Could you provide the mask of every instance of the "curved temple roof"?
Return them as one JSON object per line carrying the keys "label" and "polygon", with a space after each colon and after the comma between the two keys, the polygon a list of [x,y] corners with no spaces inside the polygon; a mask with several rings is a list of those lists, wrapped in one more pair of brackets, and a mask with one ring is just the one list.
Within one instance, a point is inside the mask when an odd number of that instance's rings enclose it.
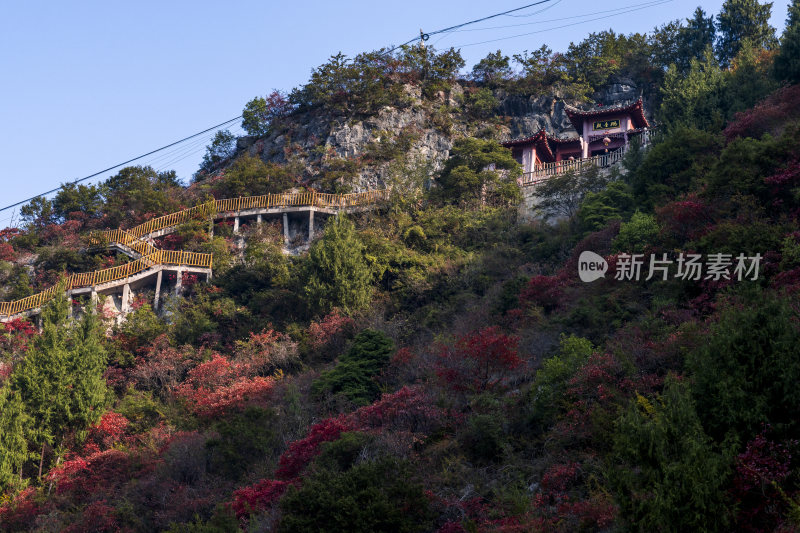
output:
{"label": "curved temple roof", "polygon": [[608,107],[597,107],[587,110],[582,110],[565,104],[565,111],[573,126],[580,134],[583,130],[583,122],[588,119],[620,114],[629,114],[636,129],[650,126],[644,114],[642,99],[640,98],[631,104]]}

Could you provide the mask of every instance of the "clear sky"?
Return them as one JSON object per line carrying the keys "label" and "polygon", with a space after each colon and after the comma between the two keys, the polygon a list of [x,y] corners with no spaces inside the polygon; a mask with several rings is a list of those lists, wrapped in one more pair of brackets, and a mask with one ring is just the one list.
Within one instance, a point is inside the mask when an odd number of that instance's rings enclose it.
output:
{"label": "clear sky", "polygon": [[[296,1],[283,2],[231,0],[227,2],[194,1],[78,2],[37,1],[4,2],[0,19],[0,153],[0,208],[121,162],[239,115],[246,101],[275,89],[288,90],[306,81],[311,70],[339,51],[349,55],[407,41],[423,30],[432,31],[529,3],[525,0],[406,0],[401,2],[353,1],[338,2]],[[643,32],[674,19],[691,17],[698,0],[608,0],[604,2],[553,0],[547,4],[488,21],[461,31],[430,38],[437,48],[460,47],[469,67],[498,47],[509,55],[546,44],[558,52],[593,31]],[[190,178],[202,157],[210,135],[172,151],[136,162],[176,170],[182,179]],[[782,32],[788,0],[774,4],[772,25]],[[707,13],[718,13],[722,0],[701,2]],[[12,212],[0,212],[0,227],[7,226]],[[528,35],[482,44],[472,44],[521,34]],[[243,133],[238,125],[230,131]]]}

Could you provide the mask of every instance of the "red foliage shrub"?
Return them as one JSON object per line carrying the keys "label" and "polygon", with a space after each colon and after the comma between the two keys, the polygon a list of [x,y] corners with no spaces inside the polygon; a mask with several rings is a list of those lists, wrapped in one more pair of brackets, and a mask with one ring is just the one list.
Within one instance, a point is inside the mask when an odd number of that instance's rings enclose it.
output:
{"label": "red foliage shrub", "polygon": [[22,233],[20,229],[16,228],[6,227],[0,231],[0,242],[5,243],[9,242]]}
{"label": "red foliage shrub", "polygon": [[800,210],[797,209],[797,203],[793,192],[800,183],[800,159],[796,158],[787,164],[787,165],[770,176],[764,178],[764,182],[769,186],[769,192],[772,199],[772,206],[777,209],[783,208],[787,210],[794,205],[795,209],[790,214],[795,218],[800,216]]}
{"label": "red foliage shrub", "polygon": [[115,509],[105,504],[105,500],[99,500],[89,504],[84,510],[79,521],[63,530],[66,533],[114,533],[120,531],[117,519],[114,515]]}
{"label": "red foliage shrub", "polygon": [[28,487],[11,499],[0,504],[0,524],[4,531],[33,531],[36,518],[39,514],[47,511],[49,504],[40,507],[36,500],[36,490],[32,487]]}
{"label": "red foliage shrub", "polygon": [[192,274],[187,272],[183,272],[182,277],[182,286],[185,288],[190,288],[197,283],[199,277],[195,274]]}
{"label": "red foliage shrub", "polygon": [[110,411],[103,415],[99,422],[90,428],[84,450],[90,453],[94,453],[104,449],[108,449],[123,438],[130,423],[128,419],[121,414]]}
{"label": "red foliage shrub", "polygon": [[242,407],[249,402],[263,400],[271,391],[275,382],[274,378],[256,377],[250,378],[245,375],[249,369],[246,365],[233,364],[226,358],[218,354],[213,354],[211,360],[201,364],[190,370],[186,381],[180,384],[176,390],[176,395],[186,400],[190,409],[196,414],[202,416],[217,416],[233,407]]}
{"label": "red foliage shrub", "polygon": [[278,369],[287,369],[299,365],[296,343],[292,341],[288,335],[282,334],[270,329],[265,329],[260,333],[250,332],[248,341],[239,341],[235,342],[236,363],[250,375],[259,375],[266,376],[274,372]]}
{"label": "red foliage shrub", "polygon": [[780,491],[780,486],[790,473],[791,455],[786,446],[774,442],[767,439],[764,431],[747,444],[744,452],[737,456],[733,486],[731,492],[738,509],[736,525],[741,531],[756,532],[764,532],[777,530],[787,509],[787,503]]}
{"label": "red foliage shrub", "polygon": [[479,331],[473,332],[457,340],[453,346],[441,346],[435,372],[447,385],[455,390],[473,390],[482,391],[499,385],[503,380],[507,372],[520,366],[523,362],[517,351],[518,338],[503,334],[498,326],[491,326]]}
{"label": "red foliage shrub", "polygon": [[541,307],[546,311],[549,312],[557,308],[563,296],[563,290],[566,285],[566,278],[559,276],[552,276],[538,275],[532,277],[525,288],[521,292],[519,296],[520,308],[526,308],[535,305]]}
{"label": "red foliage shrub", "polygon": [[151,344],[145,355],[136,358],[136,363],[130,374],[137,384],[143,388],[169,394],[173,392],[190,363],[190,354],[185,351],[180,351],[170,346],[168,337],[164,334],[156,338]]}
{"label": "red foliage shrub", "polygon": [[340,416],[326,419],[312,426],[306,437],[292,443],[279,459],[279,467],[276,473],[277,477],[285,480],[289,480],[297,477],[320,451],[320,445],[324,442],[337,440],[342,432],[350,431],[356,428],[344,414]]}
{"label": "red foliage shrub", "polygon": [[581,465],[574,462],[553,465],[543,474],[540,490],[533,499],[538,518],[537,522],[547,530],[558,531],[594,530],[606,528],[613,523],[617,515],[617,509],[609,495],[604,493],[591,494],[588,499],[580,499],[581,492],[580,479],[582,478]]}
{"label": "red foliage shrub", "polygon": [[15,251],[12,245],[4,242],[0,242],[0,261],[13,261],[16,255]]}
{"label": "red foliage shrub", "polygon": [[422,388],[418,386],[411,387],[405,386],[396,392],[389,394],[384,394],[381,399],[368,406],[362,407],[351,415],[358,428],[366,430],[371,429],[418,432],[428,433],[448,422],[457,422],[462,415],[448,410],[436,407],[433,400],[426,397]]}
{"label": "red foliage shrub", "polygon": [[462,525],[461,522],[452,521],[448,521],[442,526],[438,529],[436,533],[467,533],[467,532]]}
{"label": "red foliage shrub", "polygon": [[57,493],[71,493],[73,500],[80,500],[96,492],[108,493],[127,481],[131,465],[130,456],[119,450],[112,449],[104,451],[93,453],[85,457],[78,457],[64,462],[51,470],[47,477],[55,485]]}
{"label": "red foliage shrub", "polygon": [[737,137],[746,137],[759,138],[765,133],[778,134],[783,125],[800,116],[800,85],[792,85],[778,89],[757,105],[752,108],[742,112],[736,113],[733,119],[723,132],[728,143]]}
{"label": "red foliage shrub", "polygon": [[593,438],[607,428],[604,424],[610,424],[615,415],[620,394],[629,393],[634,383],[627,379],[623,365],[610,353],[594,353],[569,381],[567,391],[567,397],[570,403],[565,417],[556,424],[554,435],[569,440],[584,440]]}
{"label": "red foliage shrub", "polygon": [[312,321],[308,329],[310,347],[316,351],[329,351],[335,354],[341,351],[345,341],[353,335],[355,327],[355,321],[351,318],[343,315],[339,309],[335,309],[319,321]]}
{"label": "red foliage shrub", "polygon": [[265,479],[258,482],[253,485],[236,490],[233,494],[233,499],[230,505],[232,509],[240,520],[249,517],[250,513],[261,511],[270,507],[276,503],[282,496],[288,487],[297,482],[293,481],[282,481],[269,479]]}
{"label": "red foliage shrub", "polygon": [[572,250],[570,256],[559,270],[557,276],[564,285],[568,285],[570,280],[575,281],[577,278],[578,265],[580,254],[585,251],[592,251],[604,256],[611,253],[614,238],[618,235],[620,227],[620,220],[613,220],[605,227],[588,235],[576,244]]}
{"label": "red foliage shrub", "polygon": [[30,342],[33,337],[38,334],[36,329],[29,321],[18,318],[5,323],[0,324],[0,350],[12,356],[18,356],[26,352]]}
{"label": "red foliage shrub", "polygon": [[702,236],[711,220],[711,208],[695,196],[691,196],[681,201],[674,201],[656,209],[656,214],[662,233],[674,238],[679,243]]}

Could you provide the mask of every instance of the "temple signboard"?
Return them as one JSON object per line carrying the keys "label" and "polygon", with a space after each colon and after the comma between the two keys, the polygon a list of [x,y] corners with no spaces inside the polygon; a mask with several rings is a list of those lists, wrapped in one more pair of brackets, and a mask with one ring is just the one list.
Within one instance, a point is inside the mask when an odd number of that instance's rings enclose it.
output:
{"label": "temple signboard", "polygon": [[620,127],[620,119],[614,119],[610,120],[597,121],[593,122],[593,126],[592,127],[593,131],[611,129]]}

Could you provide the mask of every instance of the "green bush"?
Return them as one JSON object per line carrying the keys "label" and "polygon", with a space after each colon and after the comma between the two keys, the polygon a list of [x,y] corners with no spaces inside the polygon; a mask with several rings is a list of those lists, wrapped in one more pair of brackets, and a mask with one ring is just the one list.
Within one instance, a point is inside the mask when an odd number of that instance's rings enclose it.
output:
{"label": "green bush", "polygon": [[312,245],[308,255],[306,284],[304,290],[310,308],[321,314],[325,314],[335,307],[339,307],[348,314],[362,309],[369,304],[372,292],[371,282],[373,278],[364,256],[364,245],[355,230],[354,224],[344,216],[338,216],[327,223],[322,237]]}
{"label": "green bush", "polygon": [[211,472],[223,475],[228,478],[236,480],[248,471],[252,464],[267,457],[277,443],[277,435],[275,429],[277,418],[273,411],[257,407],[250,406],[243,413],[231,415],[213,426],[219,436],[205,442]]}
{"label": "green bush", "polygon": [[[492,205],[506,205],[518,202],[521,197],[516,181],[521,171],[521,166],[512,158],[510,150],[500,145],[497,141],[472,138],[464,138],[456,140],[438,182],[440,187],[432,190],[432,196],[443,203],[467,205],[474,205],[488,203]],[[502,169],[508,171],[504,177],[497,171]],[[490,171],[491,165],[495,169]]]}
{"label": "green bush", "polygon": [[775,432],[797,436],[800,417],[800,333],[797,327],[798,313],[785,298],[752,286],[743,290],[739,297],[722,306],[718,321],[712,325],[709,333],[702,345],[687,355],[687,366],[694,380],[693,393],[699,414],[709,434],[718,439],[728,436],[737,437],[741,443],[747,440],[764,424],[770,424]]}
{"label": "green bush", "polygon": [[630,221],[621,224],[620,231],[613,243],[613,250],[628,253],[643,252],[646,248],[655,244],[655,240],[660,232],[660,228],[654,216],[637,211],[633,215]]}
{"label": "green bush", "polygon": [[319,468],[304,480],[300,488],[290,487],[281,501],[282,518],[278,530],[283,533],[327,532],[372,533],[384,532],[407,533],[429,530],[431,513],[422,486],[413,480],[407,463],[385,458],[378,461],[362,463],[342,472]]}
{"label": "green bush", "polygon": [[459,437],[459,440],[472,459],[481,462],[500,462],[503,457],[505,448],[507,444],[502,425],[502,418],[496,414],[475,414],[468,419],[466,427]]}
{"label": "green bush", "polygon": [[727,526],[731,515],[725,489],[731,472],[729,455],[717,451],[704,431],[694,407],[688,386],[670,377],[666,381],[663,395],[651,401],[637,394],[617,421],[615,427],[611,470],[609,475],[622,516],[631,530],[642,531],[730,531]]}
{"label": "green bush", "polygon": [[329,442],[322,443],[320,454],[315,460],[315,465],[320,468],[324,468],[333,471],[344,471],[350,468],[356,464],[364,447],[374,440],[373,436],[369,434],[361,432],[346,432],[341,434],[337,440]]}
{"label": "green bush", "polygon": [[373,378],[388,364],[391,355],[395,350],[394,342],[384,334],[378,331],[370,330],[364,330],[356,336],[350,349],[342,356],[334,369],[325,372],[312,384],[312,393],[318,397],[324,394],[341,395],[354,404],[365,405],[376,399],[380,393],[380,388]]}
{"label": "green bush", "polygon": [[630,186],[621,181],[616,181],[609,184],[607,188],[598,192],[588,192],[585,196],[577,214],[583,230],[588,233],[604,228],[609,221],[617,219],[622,220],[627,218],[633,211],[635,203]]}
{"label": "green bush", "polygon": [[560,349],[559,353],[543,361],[541,368],[537,371],[531,393],[529,424],[538,432],[550,426],[564,403],[563,397],[569,380],[573,377],[580,367],[586,363],[593,352],[594,348],[591,342],[587,339],[573,335],[567,336],[562,334],[560,340]]}

